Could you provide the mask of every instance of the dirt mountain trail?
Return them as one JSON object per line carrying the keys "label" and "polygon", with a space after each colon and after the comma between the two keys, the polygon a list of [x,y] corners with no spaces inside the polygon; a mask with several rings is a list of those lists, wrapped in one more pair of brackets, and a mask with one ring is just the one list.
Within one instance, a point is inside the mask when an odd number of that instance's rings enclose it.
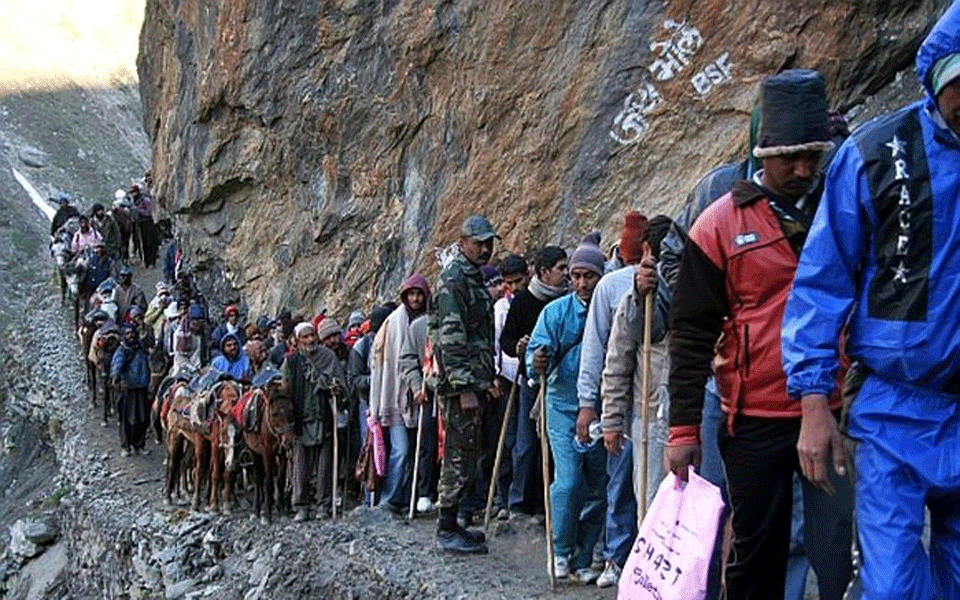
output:
{"label": "dirt mountain trail", "polygon": [[[12,215],[0,227],[6,239],[3,286],[8,302],[1,312],[17,346],[18,361],[6,366],[43,390],[49,436],[47,458],[25,457],[24,476],[33,468],[34,477],[18,480],[20,516],[56,495],[66,546],[58,563],[62,575],[46,583],[42,597],[84,597],[93,590],[109,590],[105,597],[171,597],[171,590],[185,597],[262,598],[339,597],[384,598],[614,598],[615,591],[563,584],[551,593],[546,574],[546,550],[541,527],[525,522],[496,523],[491,527],[490,554],[477,557],[450,556],[435,550],[435,518],[418,518],[410,524],[375,509],[359,509],[336,521],[311,521],[297,525],[286,515],[265,526],[251,520],[252,490],[239,489],[233,515],[188,512],[184,506],[165,507],[160,494],[165,450],[150,440],[148,456],[121,457],[116,422],[100,427],[101,409],[92,407],[83,382],[83,366],[69,308],[62,305],[46,248],[47,223],[23,192],[3,173],[5,214]],[[134,279],[148,294],[159,277],[158,270],[134,266]]]}

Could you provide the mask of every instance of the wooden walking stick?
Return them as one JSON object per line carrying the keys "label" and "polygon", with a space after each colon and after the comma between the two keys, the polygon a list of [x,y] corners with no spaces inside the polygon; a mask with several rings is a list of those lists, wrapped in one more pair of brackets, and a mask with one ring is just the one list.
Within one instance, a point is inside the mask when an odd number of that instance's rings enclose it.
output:
{"label": "wooden walking stick", "polygon": [[486,529],[489,525],[491,508],[496,485],[497,477],[500,468],[504,446],[505,436],[512,413],[518,384],[519,373],[514,377],[504,414],[504,417],[499,434],[496,454],[488,490],[485,509],[484,528]]}
{"label": "wooden walking stick", "polygon": [[542,465],[544,496],[545,526],[547,549],[548,570],[551,589],[555,589],[556,583],[556,577],[554,567],[554,557],[552,517],[552,512],[550,500],[549,447],[547,436],[547,423],[545,391],[546,387],[546,376],[541,373],[538,400],[540,405],[539,412]]}
{"label": "wooden walking stick", "polygon": [[335,519],[337,515],[336,499],[339,485],[338,480],[339,443],[338,438],[338,411],[337,407],[339,394],[333,392],[330,397],[333,420],[333,450],[332,473],[331,502],[331,519]]}
{"label": "wooden walking stick", "polygon": [[642,425],[641,438],[641,496],[640,500],[641,518],[645,517],[647,509],[648,468],[649,438],[648,434],[650,397],[651,363],[653,294],[649,293],[644,297],[644,322],[642,356],[642,399],[641,408],[642,412],[641,421]]}
{"label": "wooden walking stick", "polygon": [[[413,469],[411,479],[411,493],[409,507],[408,520],[413,520],[415,515],[415,505],[417,494],[417,483],[420,453],[422,442],[424,423],[424,404],[420,404],[418,408],[419,412],[415,452]],[[425,380],[421,388],[425,404],[426,398],[426,385]]]}

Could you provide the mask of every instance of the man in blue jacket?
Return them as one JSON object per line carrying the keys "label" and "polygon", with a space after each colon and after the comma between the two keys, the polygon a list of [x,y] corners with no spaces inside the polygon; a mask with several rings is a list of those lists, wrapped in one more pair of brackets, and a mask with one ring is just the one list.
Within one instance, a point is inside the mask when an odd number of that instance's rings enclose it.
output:
{"label": "man in blue jacket", "polygon": [[[829,469],[844,474],[844,457],[837,423],[826,404],[838,370],[838,342],[842,328],[847,327],[847,353],[854,363],[846,378],[845,397],[850,400],[846,433],[856,441],[856,520],[863,563],[861,571],[864,598],[960,598],[960,453],[957,448],[960,417],[960,272],[960,2],[954,2],[924,41],[917,55],[917,71],[928,98],[876,119],[857,130],[839,150],[829,171],[825,191],[804,249],[783,321],[783,357],[790,395],[801,398],[803,413],[798,449],[803,474],[813,483],[830,490]],[[925,508],[929,508],[932,526],[929,559],[922,542]]]}
{"label": "man in blue jacket", "polygon": [[[546,376],[546,394],[547,431],[555,467],[554,480],[549,489],[553,519],[554,573],[558,579],[571,577],[583,584],[595,582],[598,574],[591,569],[592,551],[601,534],[606,501],[606,453],[603,445],[592,440],[588,430],[591,421],[579,418],[587,413],[580,408],[577,392],[577,375],[581,358],[581,343],[593,292],[603,273],[604,257],[596,242],[584,240],[571,257],[569,268],[573,292],[549,302],[539,316],[526,349],[527,372]],[[592,406],[592,419],[597,420],[598,406]]]}
{"label": "man in blue jacket", "polygon": [[227,373],[237,381],[249,381],[251,368],[249,359],[245,353],[241,351],[241,345],[238,336],[233,333],[227,333],[222,338],[220,342],[220,350],[221,354],[215,357],[211,363],[211,368],[220,372]]}
{"label": "man in blue jacket", "polygon": [[150,375],[147,351],[141,344],[135,328],[130,325],[124,325],[121,330],[121,343],[112,359],[110,372],[112,384],[121,388],[120,400],[118,404],[118,419],[120,428],[121,448],[121,456],[127,457],[131,452],[146,454],[144,447],[150,415],[150,407],[147,391],[150,379]]}

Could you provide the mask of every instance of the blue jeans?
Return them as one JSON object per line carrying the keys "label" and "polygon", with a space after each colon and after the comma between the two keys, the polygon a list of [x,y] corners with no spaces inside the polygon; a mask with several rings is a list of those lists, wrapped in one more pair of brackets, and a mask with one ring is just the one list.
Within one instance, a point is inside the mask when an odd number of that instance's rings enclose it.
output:
{"label": "blue jeans", "polygon": [[531,388],[527,385],[519,385],[515,417],[515,440],[511,452],[512,468],[512,478],[509,488],[509,510],[534,515],[542,510],[542,485],[540,463],[539,440],[536,431],[536,422],[528,417],[538,392],[538,387]]}
{"label": "blue jeans", "polygon": [[606,488],[606,496],[607,506],[605,524],[605,540],[603,554],[604,559],[615,563],[622,568],[630,552],[637,534],[637,501],[634,494],[633,479],[633,441],[625,438],[623,447],[618,455],[606,453],[606,472],[609,478]]}
{"label": "blue jeans", "polygon": [[605,457],[607,453],[603,445],[598,442],[585,453],[578,452],[573,445],[576,414],[561,413],[548,407],[547,425],[549,441],[554,462],[554,480],[550,487],[555,556],[568,557],[571,572],[591,565],[594,548],[602,532],[606,499],[605,495],[606,483]]}
{"label": "blue jeans", "polygon": [[[389,426],[390,446],[390,453],[387,468],[387,474],[380,500],[380,505],[389,504],[388,508],[398,512],[403,510],[408,506],[410,497],[410,486],[412,466],[409,430],[403,423]],[[415,429],[413,435],[417,435]]]}

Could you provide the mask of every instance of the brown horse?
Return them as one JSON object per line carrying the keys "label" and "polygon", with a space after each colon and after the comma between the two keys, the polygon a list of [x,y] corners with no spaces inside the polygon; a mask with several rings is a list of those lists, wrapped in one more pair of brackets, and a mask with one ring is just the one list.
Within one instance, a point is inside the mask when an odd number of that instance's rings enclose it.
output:
{"label": "brown horse", "polygon": [[[190,438],[198,435],[189,424],[189,409],[194,397],[187,381],[175,381],[156,397],[154,409],[160,416],[165,436],[165,445],[167,453],[165,484],[164,488],[165,504],[172,505],[172,496],[175,491],[179,497],[187,488],[185,478],[188,460],[187,451],[191,447]],[[199,494],[194,499],[194,510],[199,507]]]}
{"label": "brown horse", "polygon": [[109,382],[110,369],[113,356],[119,345],[120,341],[119,330],[113,321],[107,320],[99,327],[95,326],[99,319],[91,323],[86,323],[81,329],[81,336],[85,351],[85,362],[87,366],[87,381],[92,403],[95,408],[101,400],[103,409],[102,423],[106,424],[112,409],[113,394]]}
{"label": "brown horse", "polygon": [[235,403],[240,397],[242,389],[239,383],[228,380],[218,382],[209,390],[203,390],[194,395],[189,394],[189,388],[179,387],[173,392],[173,398],[165,416],[168,457],[165,493],[168,504],[175,486],[185,448],[185,441],[192,447],[196,463],[194,471],[192,509],[198,511],[204,482],[209,481],[208,511],[219,511],[223,497],[223,512],[228,513],[232,510],[232,469],[226,466],[228,455],[236,455],[237,451],[235,447],[237,440],[230,422],[230,413]]}
{"label": "brown horse", "polygon": [[290,448],[295,437],[294,426],[294,410],[292,399],[282,391],[276,379],[261,388],[255,388],[248,402],[254,403],[257,418],[253,430],[246,430],[241,422],[237,424],[243,431],[243,438],[247,447],[254,456],[254,472],[256,493],[255,500],[255,513],[263,524],[269,523],[272,518],[272,511],[275,497],[282,502],[284,495],[286,468],[286,453]]}

